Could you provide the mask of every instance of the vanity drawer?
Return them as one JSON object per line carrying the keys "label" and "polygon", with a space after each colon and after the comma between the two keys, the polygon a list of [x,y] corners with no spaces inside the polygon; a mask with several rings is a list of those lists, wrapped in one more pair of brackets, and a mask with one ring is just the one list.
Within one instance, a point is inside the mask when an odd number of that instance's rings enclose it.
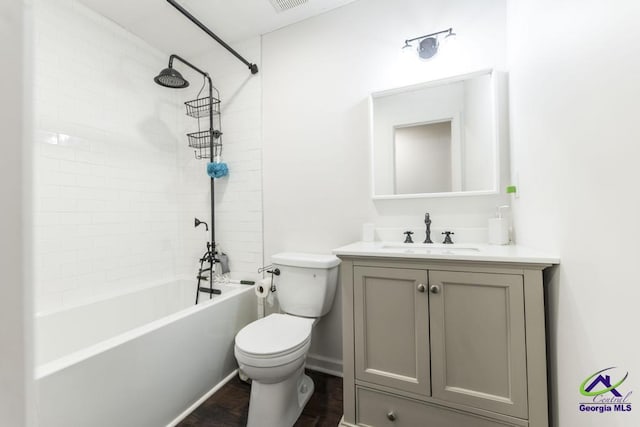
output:
{"label": "vanity drawer", "polygon": [[512,424],[504,423],[460,412],[399,397],[384,393],[362,388],[357,388],[356,418],[358,426],[387,427],[499,427],[512,426]]}

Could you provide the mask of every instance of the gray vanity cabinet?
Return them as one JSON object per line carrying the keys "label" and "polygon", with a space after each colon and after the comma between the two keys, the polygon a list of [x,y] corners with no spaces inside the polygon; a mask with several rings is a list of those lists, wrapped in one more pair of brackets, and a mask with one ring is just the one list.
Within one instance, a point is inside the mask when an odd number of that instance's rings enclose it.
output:
{"label": "gray vanity cabinet", "polygon": [[522,418],[527,417],[526,356],[524,313],[523,278],[518,275],[442,271],[429,271],[430,309],[431,329],[430,338],[431,346],[432,394],[434,398]]}
{"label": "gray vanity cabinet", "polygon": [[344,405],[343,426],[431,426],[446,427],[499,426],[548,427],[542,271],[547,265],[516,265],[505,263],[362,258],[342,256],[341,275],[343,303]]}
{"label": "gray vanity cabinet", "polygon": [[423,270],[367,267],[354,267],[354,316],[356,356],[355,363],[356,377],[372,383],[401,389],[425,396],[430,395],[430,377],[428,332],[429,324],[428,313],[427,272]]}

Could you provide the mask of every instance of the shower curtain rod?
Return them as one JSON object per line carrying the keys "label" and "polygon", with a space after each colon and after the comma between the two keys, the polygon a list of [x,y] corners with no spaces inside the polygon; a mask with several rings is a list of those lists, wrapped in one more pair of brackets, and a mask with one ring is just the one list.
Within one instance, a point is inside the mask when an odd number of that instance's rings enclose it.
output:
{"label": "shower curtain rod", "polygon": [[250,70],[252,74],[258,73],[258,66],[248,61],[226,43],[190,13],[174,0],[166,0],[170,4],[186,17],[190,20],[197,26],[210,36],[242,62],[247,65]]}

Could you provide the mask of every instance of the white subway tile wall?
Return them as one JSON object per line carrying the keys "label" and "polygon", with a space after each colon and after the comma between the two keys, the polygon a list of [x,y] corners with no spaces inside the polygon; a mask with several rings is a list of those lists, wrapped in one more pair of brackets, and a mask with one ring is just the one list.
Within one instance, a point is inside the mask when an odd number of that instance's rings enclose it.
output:
{"label": "white subway tile wall", "polygon": [[[37,0],[35,4],[35,72],[34,197],[36,311],[47,311],[74,305],[106,295],[122,292],[153,282],[188,276],[195,278],[198,259],[204,251],[208,235],[203,228],[193,229],[193,216],[209,222],[209,182],[206,172],[206,161],[193,159],[193,150],[187,147],[185,132],[197,130],[197,122],[185,116],[183,102],[196,96],[200,85],[196,78],[188,90],[176,91],[157,86],[152,79],[167,62],[169,56],[74,0]],[[262,224],[260,110],[260,87],[257,79],[242,87],[243,99],[222,115],[225,147],[224,159],[229,164],[230,176],[216,181],[216,239],[230,258],[233,277],[253,278],[262,260]],[[237,90],[233,78],[227,78],[229,94]],[[221,89],[224,107],[225,88],[217,82],[213,82]],[[229,65],[229,75],[239,71]]]}

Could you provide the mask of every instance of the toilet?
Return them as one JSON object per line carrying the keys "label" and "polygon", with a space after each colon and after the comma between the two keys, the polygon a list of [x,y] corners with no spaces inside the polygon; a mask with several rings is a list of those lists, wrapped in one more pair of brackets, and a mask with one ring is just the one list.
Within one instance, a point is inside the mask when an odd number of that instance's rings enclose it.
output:
{"label": "toilet", "polygon": [[241,369],[252,381],[247,427],[292,427],[314,391],[314,385],[310,377],[304,374],[305,359],[311,343],[311,331],[318,319],[326,314],[332,306],[337,284],[339,259],[332,255],[296,253],[280,253],[272,257],[273,269],[279,269],[280,274],[274,277],[277,297],[283,314],[272,314],[251,323],[238,332],[235,339],[235,356]]}

